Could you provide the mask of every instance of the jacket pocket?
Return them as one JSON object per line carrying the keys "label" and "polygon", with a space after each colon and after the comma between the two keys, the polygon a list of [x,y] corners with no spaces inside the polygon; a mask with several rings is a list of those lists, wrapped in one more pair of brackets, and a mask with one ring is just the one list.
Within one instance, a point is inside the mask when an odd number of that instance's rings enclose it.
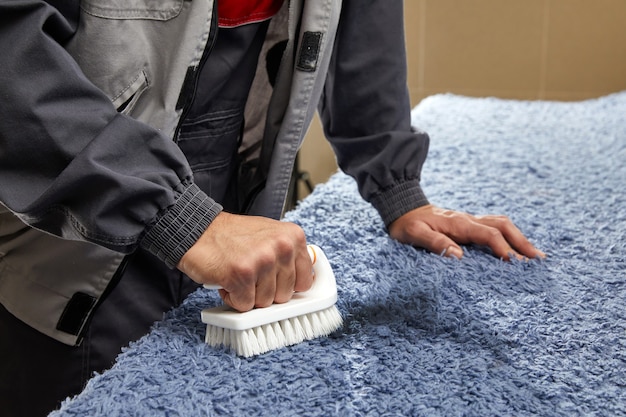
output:
{"label": "jacket pocket", "polygon": [[117,19],[132,19],[169,20],[179,15],[183,7],[184,0],[83,0],[80,7],[87,13],[100,18]]}
{"label": "jacket pocket", "polygon": [[243,119],[242,113],[238,110],[219,110],[191,119],[186,120],[182,125],[178,141],[179,146],[187,158],[194,175],[194,181],[200,188],[217,201],[221,201],[224,197],[233,173],[236,169],[236,156]]}
{"label": "jacket pocket", "polygon": [[112,98],[113,105],[117,108],[117,111],[126,114],[130,114],[141,95],[149,86],[148,78],[146,72],[142,70],[132,80],[128,85],[119,92],[116,96]]}

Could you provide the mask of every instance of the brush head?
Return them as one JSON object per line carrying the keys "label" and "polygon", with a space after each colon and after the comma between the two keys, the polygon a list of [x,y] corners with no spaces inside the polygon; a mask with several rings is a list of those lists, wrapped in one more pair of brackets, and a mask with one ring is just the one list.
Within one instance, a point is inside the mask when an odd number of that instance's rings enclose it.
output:
{"label": "brush head", "polygon": [[336,280],[327,258],[319,247],[311,246],[316,258],[314,263],[315,279],[311,288],[307,292],[296,293],[288,303],[274,304],[265,308],[254,309],[247,312],[239,312],[226,305],[203,310],[201,314],[202,321],[207,324],[205,342],[212,346],[225,346],[231,348],[239,355],[248,357],[330,334],[342,325],[342,318],[335,304],[337,300]]}
{"label": "brush head", "polygon": [[342,318],[335,305],[323,310],[247,329],[237,330],[207,324],[205,343],[213,347],[224,346],[229,348],[239,355],[245,357],[250,357],[316,338],[328,335],[342,326]]}

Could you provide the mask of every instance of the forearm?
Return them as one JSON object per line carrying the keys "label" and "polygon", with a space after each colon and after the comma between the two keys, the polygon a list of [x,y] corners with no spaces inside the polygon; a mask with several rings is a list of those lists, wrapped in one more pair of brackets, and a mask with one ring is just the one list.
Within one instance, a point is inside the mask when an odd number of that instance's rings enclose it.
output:
{"label": "forearm", "polygon": [[429,204],[420,186],[421,170],[427,154],[429,139],[427,135],[412,128],[410,120],[410,104],[406,81],[406,63],[402,9],[402,2],[397,0],[357,1],[348,1],[343,2],[340,29],[337,36],[334,54],[320,110],[326,134],[336,152],[339,166],[357,180],[362,196],[376,207],[387,225],[401,215],[415,208]]}

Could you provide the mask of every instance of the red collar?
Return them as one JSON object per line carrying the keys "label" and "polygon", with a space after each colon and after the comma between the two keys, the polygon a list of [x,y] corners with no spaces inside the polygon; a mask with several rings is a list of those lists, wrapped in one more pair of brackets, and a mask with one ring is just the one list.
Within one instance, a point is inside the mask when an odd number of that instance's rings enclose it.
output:
{"label": "red collar", "polygon": [[278,11],[282,5],[284,0],[218,0],[218,21],[220,27],[234,27],[261,21],[266,20],[274,16]]}

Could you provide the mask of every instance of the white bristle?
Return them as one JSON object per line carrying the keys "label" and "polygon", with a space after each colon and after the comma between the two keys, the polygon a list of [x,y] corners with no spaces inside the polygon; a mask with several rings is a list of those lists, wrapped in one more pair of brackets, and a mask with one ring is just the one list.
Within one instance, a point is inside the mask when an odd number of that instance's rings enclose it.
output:
{"label": "white bristle", "polygon": [[321,321],[321,312],[315,312],[310,314],[309,315],[309,319],[310,323],[313,333],[313,338],[320,337],[323,333],[323,324]]}
{"label": "white bristle", "polygon": [[283,330],[278,322],[276,322],[271,324],[271,326],[273,330],[275,338],[275,342],[272,346],[284,347],[286,342],[285,336]]}
{"label": "white bristle", "polygon": [[209,325],[207,327],[206,337],[205,340],[208,345],[215,347],[224,344],[223,333],[228,330],[225,330],[221,327]]}
{"label": "white bristle", "polygon": [[291,344],[290,341],[293,340],[295,331],[292,324],[289,320],[284,320],[278,323],[282,331],[284,339],[283,344],[284,342],[284,346],[287,346]]}
{"label": "white bristle", "polygon": [[[245,331],[238,334],[234,331],[231,330],[230,335],[230,340],[228,345],[237,352],[241,352],[244,347],[248,345],[247,336]],[[243,351],[241,354],[243,355]]]}
{"label": "white bristle", "polygon": [[238,334],[234,330],[231,335],[231,345],[237,352],[241,352],[241,354],[245,356],[248,354],[250,343],[248,336],[247,331],[243,331]]}
{"label": "white bristle", "polygon": [[323,335],[327,335],[331,333],[341,326],[343,322],[341,315],[335,305],[320,312],[321,314],[321,325],[323,328]]}
{"label": "white bristle", "polygon": [[264,334],[265,332],[266,344],[268,346],[273,346],[277,345],[277,341],[275,333],[272,324],[268,324],[268,325],[263,326]]}
{"label": "white bristle", "polygon": [[263,352],[269,350],[266,337],[266,331],[265,326],[260,326],[256,328],[255,328],[253,333],[256,337],[257,342],[258,346],[258,351]]}
{"label": "white bristle", "polygon": [[248,357],[259,353],[261,350],[258,344],[258,341],[255,334],[254,329],[249,329],[241,332],[241,337],[237,341],[237,351],[240,351],[242,355]]}
{"label": "white bristle", "polygon": [[311,324],[310,317],[313,313],[305,315],[299,317],[299,320],[302,326],[304,334],[305,339],[311,339],[315,337],[315,333],[313,328]]}
{"label": "white bristle", "polygon": [[223,329],[217,326],[208,325],[205,342],[211,346],[216,347],[222,345],[234,350],[238,355],[249,357],[257,355],[273,350],[292,345],[319,337],[328,335],[337,329],[342,325],[342,318],[336,306],[332,306],[326,309],[273,323],[244,330],[235,330]]}
{"label": "white bristle", "polygon": [[293,317],[288,320],[290,325],[293,330],[291,334],[286,334],[287,340],[288,345],[291,345],[299,343],[305,339],[305,334],[302,323],[298,317]]}

